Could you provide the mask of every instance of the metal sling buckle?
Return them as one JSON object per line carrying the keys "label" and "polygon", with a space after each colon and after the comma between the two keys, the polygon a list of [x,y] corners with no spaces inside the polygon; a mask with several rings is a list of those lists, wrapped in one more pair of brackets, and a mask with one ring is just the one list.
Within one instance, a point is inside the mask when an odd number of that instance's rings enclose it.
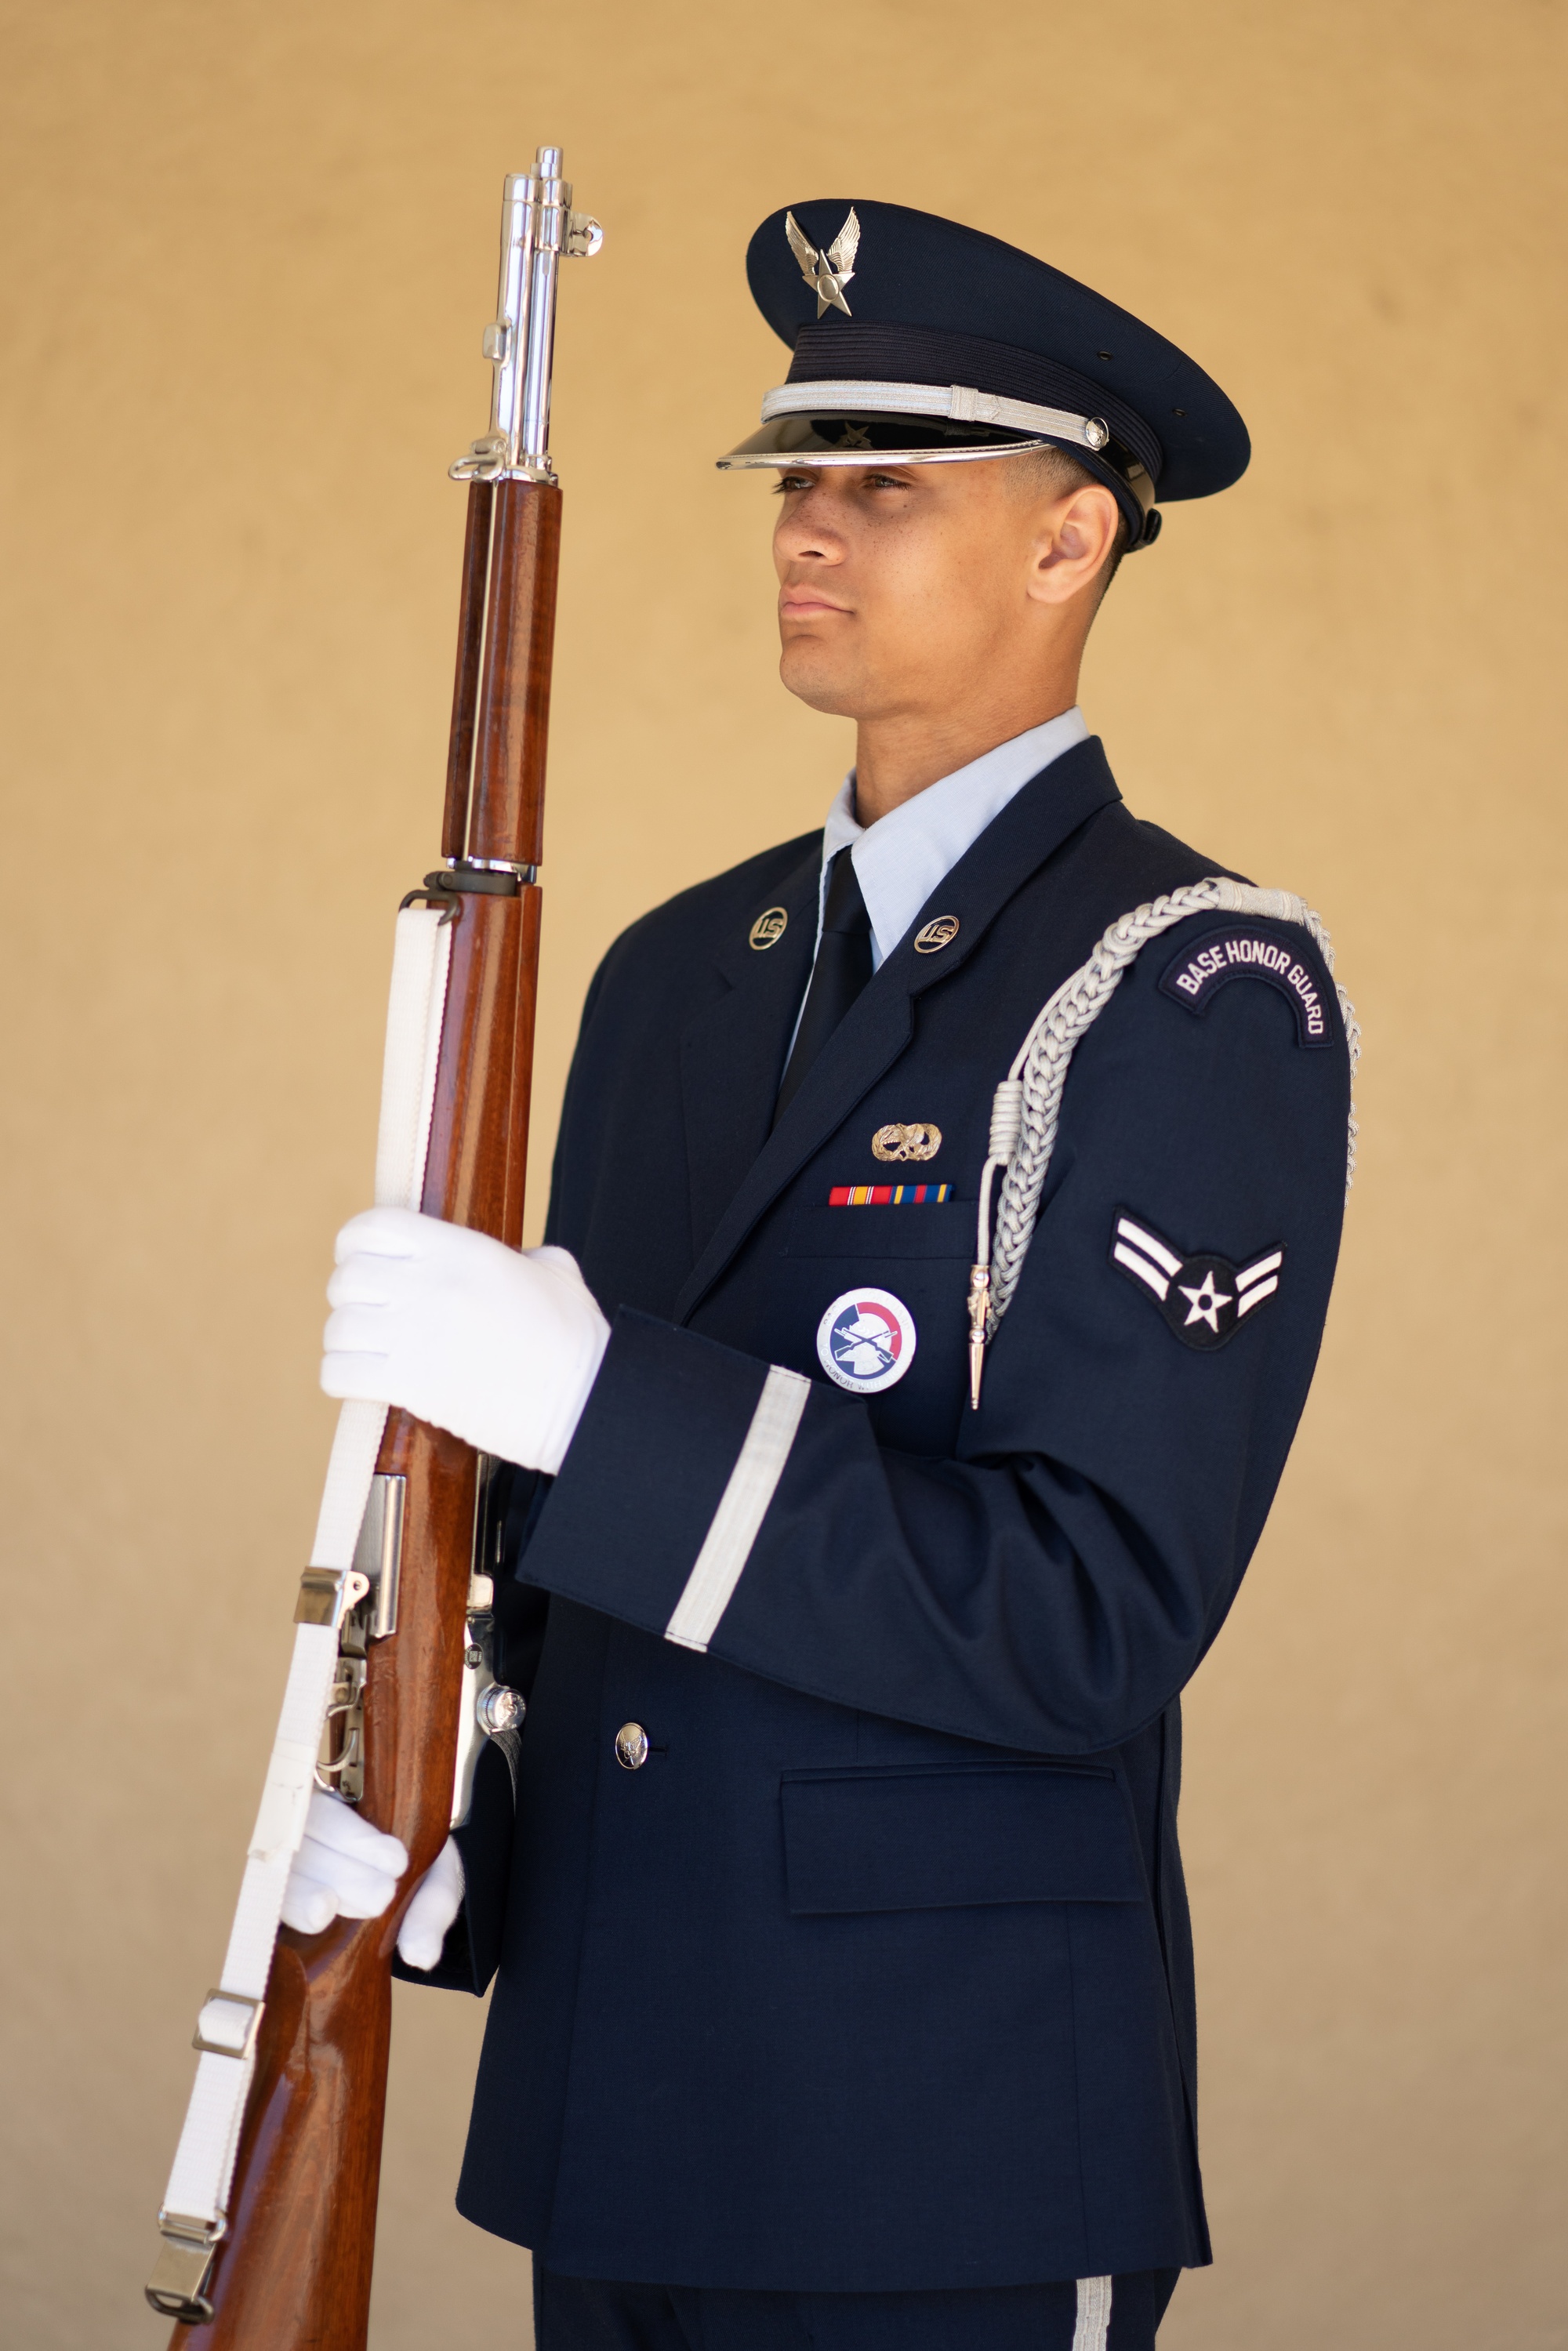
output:
{"label": "metal sling buckle", "polygon": [[[254,2050],[265,2003],[262,1999],[226,1991],[220,1987],[210,1991],[199,2013],[192,2045],[199,2053],[213,2053],[241,2060],[248,2059]],[[220,2040],[208,2037],[203,2028],[203,2021],[214,2003],[249,2011],[238,2044],[232,2039]]]}
{"label": "metal sling buckle", "polygon": [[214,2307],[205,2292],[219,2240],[225,2233],[227,2220],[222,2216],[212,2221],[162,2210],[158,2219],[163,2241],[154,2269],[143,2293],[150,2305],[162,2315],[189,2325],[204,2324],[214,2318]]}
{"label": "metal sling buckle", "polygon": [[337,1628],[346,1615],[370,1591],[370,1578],[359,1571],[308,1567],[302,1573],[294,1621],[298,1625],[309,1625]]}

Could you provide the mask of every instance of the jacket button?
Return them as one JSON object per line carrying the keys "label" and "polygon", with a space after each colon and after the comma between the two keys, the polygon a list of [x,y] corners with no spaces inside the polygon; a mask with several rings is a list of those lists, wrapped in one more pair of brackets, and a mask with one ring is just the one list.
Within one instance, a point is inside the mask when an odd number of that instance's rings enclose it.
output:
{"label": "jacket button", "polygon": [[618,1763],[628,1771],[639,1771],[648,1759],[650,1744],[646,1729],[639,1723],[632,1721],[622,1726],[614,1740],[614,1752]]}

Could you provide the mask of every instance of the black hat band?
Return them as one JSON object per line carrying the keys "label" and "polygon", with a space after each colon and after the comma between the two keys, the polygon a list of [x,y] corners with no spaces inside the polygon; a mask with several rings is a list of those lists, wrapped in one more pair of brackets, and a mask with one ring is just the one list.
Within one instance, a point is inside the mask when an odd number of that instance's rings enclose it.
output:
{"label": "black hat band", "polygon": [[970,387],[1002,399],[1060,411],[1078,419],[1101,420],[1109,429],[1109,436],[1135,457],[1156,486],[1164,467],[1164,448],[1144,417],[1108,390],[1061,363],[1013,346],[977,337],[916,327],[836,319],[820,325],[807,324],[797,332],[788,383],[835,384],[841,392],[846,381],[872,381],[905,386]]}

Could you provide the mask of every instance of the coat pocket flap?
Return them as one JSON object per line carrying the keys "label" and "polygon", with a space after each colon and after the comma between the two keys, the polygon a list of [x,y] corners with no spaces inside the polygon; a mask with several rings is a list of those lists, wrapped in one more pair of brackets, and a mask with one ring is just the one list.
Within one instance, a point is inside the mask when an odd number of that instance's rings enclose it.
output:
{"label": "coat pocket flap", "polygon": [[785,1774],[781,1784],[789,1907],[797,1916],[1042,1902],[1137,1902],[1145,1899],[1144,1877],[1124,1796],[1112,1772],[1093,1768],[1026,1763]]}

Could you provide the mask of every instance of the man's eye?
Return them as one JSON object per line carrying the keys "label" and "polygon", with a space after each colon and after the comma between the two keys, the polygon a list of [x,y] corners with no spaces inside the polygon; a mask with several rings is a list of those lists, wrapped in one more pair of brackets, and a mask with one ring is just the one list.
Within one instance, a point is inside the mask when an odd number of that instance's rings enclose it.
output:
{"label": "man's eye", "polygon": [[864,477],[864,486],[875,489],[905,489],[913,486],[904,479],[888,473],[869,473]]}
{"label": "man's eye", "polygon": [[800,472],[795,474],[781,475],[775,485],[775,495],[783,495],[810,488],[811,485],[811,475],[805,472]]}

